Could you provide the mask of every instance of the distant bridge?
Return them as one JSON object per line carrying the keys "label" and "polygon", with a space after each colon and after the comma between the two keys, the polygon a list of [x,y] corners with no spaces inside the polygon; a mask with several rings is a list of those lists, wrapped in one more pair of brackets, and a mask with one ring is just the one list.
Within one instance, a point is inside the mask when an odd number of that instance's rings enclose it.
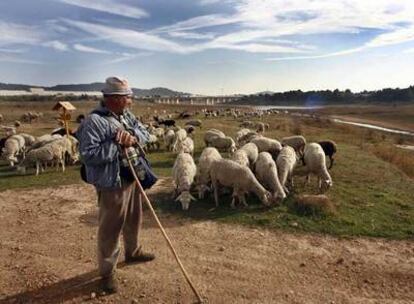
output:
{"label": "distant bridge", "polygon": [[135,97],[135,100],[140,101],[144,101],[157,103],[162,104],[187,104],[194,105],[192,104],[199,105],[211,105],[222,104],[238,100],[241,97],[229,96],[200,96],[186,97],[181,97]]}

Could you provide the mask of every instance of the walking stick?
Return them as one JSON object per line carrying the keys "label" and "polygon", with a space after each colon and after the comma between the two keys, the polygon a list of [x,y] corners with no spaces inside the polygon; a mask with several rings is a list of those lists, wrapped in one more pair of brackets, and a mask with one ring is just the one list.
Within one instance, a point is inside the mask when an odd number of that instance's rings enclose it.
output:
{"label": "walking stick", "polygon": [[[169,238],[153,208],[151,203],[142,186],[137,176],[130,159],[127,156],[128,163],[137,185],[140,193],[144,199],[145,202],[150,210],[151,213],[161,231],[179,266],[186,280],[190,286],[197,298],[199,303],[203,303],[203,301],[191,280],[182,263]],[[124,149],[125,155],[128,155],[125,147]]]}

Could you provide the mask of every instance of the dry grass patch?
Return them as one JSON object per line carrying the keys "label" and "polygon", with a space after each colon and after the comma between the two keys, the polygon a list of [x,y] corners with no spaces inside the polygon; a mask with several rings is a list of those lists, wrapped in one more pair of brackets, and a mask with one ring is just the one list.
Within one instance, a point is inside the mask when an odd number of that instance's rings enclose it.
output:
{"label": "dry grass patch", "polygon": [[291,206],[292,211],[300,215],[323,216],[328,216],[337,214],[336,208],[334,204],[328,196],[324,195],[312,195],[304,194],[302,195],[298,195],[295,199]]}

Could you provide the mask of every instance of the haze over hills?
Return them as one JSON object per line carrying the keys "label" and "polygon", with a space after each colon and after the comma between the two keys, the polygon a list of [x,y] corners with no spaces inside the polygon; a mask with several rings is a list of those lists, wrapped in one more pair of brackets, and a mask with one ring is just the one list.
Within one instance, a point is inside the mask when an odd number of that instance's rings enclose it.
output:
{"label": "haze over hills", "polygon": [[[48,87],[46,86],[41,86],[17,84],[0,83],[0,90],[7,90],[20,91],[18,90],[28,91],[32,88],[42,88],[46,91],[70,91],[74,92],[78,91],[83,92],[93,92],[100,91],[104,88],[104,83],[100,82],[96,82],[88,84],[77,84],[57,85]],[[157,87],[155,88],[147,89],[131,88],[136,96],[171,96],[169,97],[178,96],[186,96],[191,95],[190,93],[180,92],[169,89],[167,88]]]}

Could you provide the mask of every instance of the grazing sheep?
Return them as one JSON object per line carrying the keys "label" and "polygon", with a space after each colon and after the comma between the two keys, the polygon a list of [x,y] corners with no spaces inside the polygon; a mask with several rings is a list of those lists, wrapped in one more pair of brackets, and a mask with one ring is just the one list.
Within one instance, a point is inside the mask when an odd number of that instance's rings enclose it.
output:
{"label": "grazing sheep", "polygon": [[322,141],[318,142],[319,144],[322,148],[326,156],[328,156],[330,160],[330,165],[328,169],[331,169],[333,165],[334,161],[334,155],[337,151],[337,147],[336,143],[330,140],[326,140],[328,141]]}
{"label": "grazing sheep", "polygon": [[172,151],[174,143],[175,138],[175,134],[174,130],[170,129],[166,131],[164,138],[164,140],[167,151]]}
{"label": "grazing sheep", "polygon": [[159,150],[160,146],[160,144],[159,140],[157,136],[153,134],[149,134],[148,143],[147,141],[146,148],[148,150]]}
{"label": "grazing sheep", "polygon": [[243,128],[238,131],[237,132],[235,136],[235,141],[239,144],[240,139],[245,135],[253,131],[251,131],[251,130],[247,128]]}
{"label": "grazing sheep", "polygon": [[35,137],[29,134],[23,133],[19,133],[19,135],[23,137],[25,141],[25,147],[28,147],[34,144],[35,140]]}
{"label": "grazing sheep", "polygon": [[264,133],[266,128],[265,129],[265,124],[261,122],[257,122],[259,123],[256,123],[256,129],[257,133],[263,134]]}
{"label": "grazing sheep", "polygon": [[161,140],[161,138],[162,140],[165,134],[165,132],[164,128],[153,128],[151,132],[150,133],[154,134],[157,138]]}
{"label": "grazing sheep", "polygon": [[325,158],[325,154],[321,146],[317,143],[310,143],[305,146],[304,153],[304,160],[306,164],[307,178],[307,182],[311,181],[310,180],[310,174],[315,174],[318,178],[318,188],[321,194],[325,192],[333,185],[332,179],[326,167]]}
{"label": "grazing sheep", "polygon": [[199,199],[203,199],[206,191],[210,191],[209,185],[211,181],[210,176],[210,171],[212,163],[217,160],[222,159],[222,157],[216,148],[212,147],[206,147],[202,152],[199,159],[198,163],[197,172],[195,179],[196,183],[196,188],[198,192]]}
{"label": "grazing sheep", "polygon": [[187,136],[187,132],[185,131],[185,129],[181,129],[181,128],[177,130],[175,134],[175,138],[173,146],[173,151],[176,152],[177,150],[178,144],[183,141],[184,141]]}
{"label": "grazing sheep", "polygon": [[194,149],[194,143],[191,137],[186,137],[183,141],[179,142],[177,146],[177,152],[180,153],[188,153],[192,155],[193,155]]}
{"label": "grazing sheep", "polygon": [[286,194],[290,193],[285,183],[289,182],[291,187],[293,187],[293,170],[295,166],[297,161],[297,157],[295,151],[292,147],[288,146],[284,146],[277,157],[276,163],[278,170],[279,180]]}
{"label": "grazing sheep", "polygon": [[245,144],[250,142],[253,138],[260,137],[261,135],[254,131],[251,131],[245,134],[241,137],[239,138],[238,143],[239,146],[243,146]]}
{"label": "grazing sheep", "polygon": [[180,153],[177,157],[173,166],[173,170],[172,174],[176,187],[174,193],[178,195],[175,200],[181,202],[182,210],[188,210],[191,200],[196,200],[190,193],[190,189],[195,177],[197,168],[191,155],[187,153]]}
{"label": "grazing sheep", "polygon": [[272,193],[272,200],[274,203],[278,203],[287,197],[280,182],[278,177],[278,173],[276,165],[270,153],[266,152],[260,152],[255,165],[255,173],[258,180],[264,187]]}
{"label": "grazing sheep", "polygon": [[39,175],[40,171],[44,171],[43,165],[50,163],[56,163],[57,171],[59,168],[59,164],[61,164],[63,173],[65,170],[65,154],[68,150],[68,146],[70,145],[70,140],[67,138],[62,138],[38,148],[30,150],[27,154],[25,159],[20,166],[19,170],[26,171],[26,163],[35,163],[36,167],[36,175]]}
{"label": "grazing sheep", "polygon": [[216,137],[211,138],[210,145],[216,148],[220,151],[228,152],[232,153],[236,151],[236,145],[233,139],[230,137],[229,136],[221,137],[216,136]]}
{"label": "grazing sheep", "polygon": [[249,159],[247,155],[246,151],[239,149],[240,150],[236,150],[234,154],[232,155],[231,159],[235,162],[243,166],[249,167],[250,164]]}
{"label": "grazing sheep", "polygon": [[225,159],[221,159],[213,162],[211,165],[210,174],[212,185],[214,192],[215,202],[217,207],[219,203],[218,198],[218,186],[220,185],[233,188],[231,207],[235,209],[235,198],[237,197],[239,201],[245,206],[247,206],[245,195],[246,193],[251,192],[256,194],[264,205],[269,205],[269,199],[271,198],[271,194],[259,183],[250,169],[231,160]]}
{"label": "grazing sheep", "polygon": [[257,147],[254,143],[248,143],[244,145],[238,150],[241,150],[245,152],[247,156],[249,161],[249,165],[252,170],[254,167],[254,165],[257,160],[259,153],[259,151]]}
{"label": "grazing sheep", "polygon": [[212,139],[216,137],[220,137],[224,138],[225,136],[225,135],[222,131],[215,129],[209,129],[204,135],[204,140],[205,144],[207,147],[211,145],[211,143]]}
{"label": "grazing sheep", "polygon": [[184,124],[186,125],[190,125],[196,127],[200,127],[201,130],[202,126],[202,121],[200,120],[191,120],[193,121],[188,121]]}
{"label": "grazing sheep", "polygon": [[2,150],[4,159],[5,159],[9,162],[11,167],[14,167],[15,163],[19,162],[17,157],[22,154],[24,157],[25,142],[25,138],[20,135],[11,135],[13,136],[8,137],[4,144],[4,148]]}
{"label": "grazing sheep", "polygon": [[292,147],[299,155],[303,155],[303,151],[306,143],[306,139],[303,136],[299,135],[294,135],[296,136],[284,137],[281,141],[282,145],[287,145]]}
{"label": "grazing sheep", "polygon": [[189,136],[193,136],[195,129],[195,127],[190,125],[186,125],[184,128],[186,131],[188,135]]}
{"label": "grazing sheep", "polygon": [[259,152],[268,152],[271,154],[274,159],[276,159],[278,155],[282,148],[282,146],[279,141],[269,138],[261,136],[260,137],[256,137],[251,140],[250,142],[254,144],[258,147]]}

